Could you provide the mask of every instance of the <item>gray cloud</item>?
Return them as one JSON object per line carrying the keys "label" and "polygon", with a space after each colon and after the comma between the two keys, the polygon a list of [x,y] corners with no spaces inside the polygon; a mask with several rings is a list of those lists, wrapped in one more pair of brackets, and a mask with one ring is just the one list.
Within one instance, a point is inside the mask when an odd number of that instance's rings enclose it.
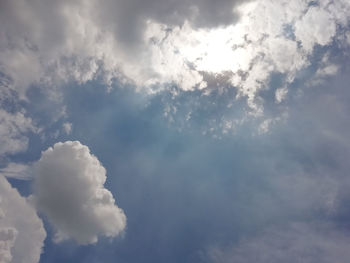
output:
{"label": "gray cloud", "polygon": [[222,0],[218,1],[202,0],[169,0],[165,1],[159,0],[148,0],[144,1],[140,0],[124,1],[108,1],[98,9],[99,19],[103,28],[108,25],[114,25],[115,31],[118,38],[127,43],[133,42],[137,39],[140,40],[140,36],[142,36],[146,20],[150,19],[170,26],[179,26],[183,25],[185,21],[189,21],[195,28],[202,27],[210,28],[234,23],[238,19],[239,15],[234,13],[234,8],[238,5],[244,2],[248,2],[251,0]]}
{"label": "gray cloud", "polygon": [[34,195],[33,199],[39,211],[45,214],[56,229],[55,241],[59,242],[70,238],[75,240],[81,244],[97,243],[98,236],[114,237],[120,235],[125,228],[126,224],[126,217],[123,211],[116,204],[111,192],[104,188],[104,184],[106,179],[106,171],[95,156],[91,154],[88,148],[76,141],[74,142],[68,141],[64,143],[57,143],[51,148],[42,153],[42,157],[34,166]]}

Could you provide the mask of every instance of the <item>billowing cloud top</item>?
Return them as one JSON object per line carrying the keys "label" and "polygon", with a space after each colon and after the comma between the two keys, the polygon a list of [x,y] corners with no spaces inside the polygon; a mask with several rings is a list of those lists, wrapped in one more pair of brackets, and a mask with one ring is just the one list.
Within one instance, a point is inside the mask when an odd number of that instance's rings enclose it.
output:
{"label": "billowing cloud top", "polygon": [[71,238],[82,244],[94,243],[98,241],[98,236],[114,237],[121,234],[126,225],[126,217],[123,211],[115,205],[115,201],[110,191],[103,187],[106,179],[106,171],[95,156],[91,154],[88,147],[83,145],[79,142],[68,141],[64,143],[57,143],[51,148],[42,153],[41,159],[35,164],[34,183],[34,200],[38,210],[48,217],[49,221],[53,224],[57,231],[55,238],[56,242]]}

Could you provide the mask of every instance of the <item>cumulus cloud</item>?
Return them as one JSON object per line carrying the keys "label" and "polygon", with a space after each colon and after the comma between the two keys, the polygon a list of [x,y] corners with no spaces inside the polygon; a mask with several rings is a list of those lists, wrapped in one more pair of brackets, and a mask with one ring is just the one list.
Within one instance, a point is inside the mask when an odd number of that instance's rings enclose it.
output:
{"label": "cumulus cloud", "polygon": [[37,216],[36,211],[27,201],[27,200],[18,193],[1,174],[0,176],[0,262],[29,263],[35,263],[39,262],[40,255],[42,251],[43,244],[46,234],[41,219]]}
{"label": "cumulus cloud", "polygon": [[63,123],[63,128],[64,132],[68,135],[72,132],[72,125],[73,127],[72,123],[68,122],[64,122],[66,123]]}
{"label": "cumulus cloud", "polygon": [[230,249],[225,250],[214,248],[210,250],[209,255],[211,259],[210,262],[221,263],[231,262],[240,263],[256,262],[263,263],[291,262],[314,263],[329,263],[336,262],[343,263],[347,262],[350,255],[350,240],[349,233],[344,232],[336,227],[326,223],[315,222],[305,223],[298,223],[298,222],[268,228],[254,237],[247,238],[240,241],[238,245]]}
{"label": "cumulus cloud", "polygon": [[126,224],[126,217],[123,211],[116,204],[111,192],[104,188],[104,184],[106,180],[106,171],[96,157],[90,153],[89,148],[76,141],[69,141],[62,143],[57,143],[51,148],[43,152],[41,158],[34,166],[34,200],[38,210],[44,214],[56,229],[55,239],[58,243],[63,240],[71,238],[82,244],[94,243],[98,241],[98,236],[114,237],[120,235],[125,228]]}

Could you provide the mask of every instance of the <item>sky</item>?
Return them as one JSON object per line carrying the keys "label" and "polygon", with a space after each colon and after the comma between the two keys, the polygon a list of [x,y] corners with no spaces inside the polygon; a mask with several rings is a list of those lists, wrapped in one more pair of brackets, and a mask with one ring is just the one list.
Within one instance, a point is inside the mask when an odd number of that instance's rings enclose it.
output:
{"label": "sky", "polygon": [[350,2],[346,0],[219,0],[106,0],[102,1],[64,0],[0,0],[0,263],[115,263],[180,263],[293,263],[347,263],[350,256],[350,176],[350,118]]}

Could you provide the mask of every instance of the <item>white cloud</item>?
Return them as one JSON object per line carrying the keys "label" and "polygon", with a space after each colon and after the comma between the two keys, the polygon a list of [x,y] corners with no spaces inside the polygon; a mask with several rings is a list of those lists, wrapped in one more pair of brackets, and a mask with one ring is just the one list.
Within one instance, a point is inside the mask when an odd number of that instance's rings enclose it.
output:
{"label": "white cloud", "polygon": [[0,174],[6,177],[14,178],[18,179],[27,180],[32,179],[32,170],[30,166],[31,165],[9,162],[6,167],[0,169]]}
{"label": "white cloud", "polygon": [[284,88],[280,88],[275,91],[275,99],[277,104],[281,103],[286,97],[288,93],[288,90],[285,86]]}
{"label": "white cloud", "polygon": [[[160,69],[169,74],[178,72],[171,77],[163,80],[163,82],[172,81],[179,84],[179,76],[185,76],[178,69],[193,73],[198,77],[189,76],[184,83],[188,83],[185,89],[208,86],[201,77],[201,71],[219,76],[218,81],[222,81],[221,74],[228,74],[231,78],[231,84],[237,88],[239,96],[246,96],[249,107],[259,115],[263,112],[263,101],[258,93],[263,89],[269,89],[269,80],[272,74],[279,73],[284,75],[284,81],[286,85],[292,83],[300,71],[310,65],[309,57],[316,45],[328,46],[336,35],[336,25],[343,23],[344,17],[337,16],[335,9],[344,8],[338,12],[347,12],[342,5],[335,4],[329,1],[324,1],[317,7],[309,6],[307,1],[302,0],[286,1],[257,1],[239,7],[241,18],[238,23],[223,28],[205,29],[192,28],[190,23],[180,27],[170,28],[165,25],[150,22],[145,38],[151,40],[153,47],[150,51],[150,58],[160,58],[162,59],[151,64],[153,68],[148,72],[159,72],[154,76],[158,78],[163,75]],[[328,64],[323,66],[327,73],[335,74],[335,65]],[[149,75],[143,75],[144,79],[138,81],[145,83]],[[185,86],[181,83],[180,88]]]}
{"label": "white cloud", "polygon": [[[312,5],[307,0],[277,1],[268,0],[242,1],[221,1],[217,2],[192,0],[170,1],[149,0],[141,1],[107,1],[102,5],[97,1],[50,1],[40,4],[35,1],[3,1],[0,11],[0,23],[5,26],[0,28],[0,71],[14,80],[8,85],[15,89],[23,99],[30,84],[39,83],[53,90],[65,82],[74,81],[83,84],[91,80],[100,79],[110,88],[115,78],[122,82],[132,83],[145,92],[153,93],[168,88],[170,84],[176,84],[182,91],[203,90],[204,95],[216,87],[215,82],[236,88],[238,94],[237,99],[246,97],[251,116],[262,116],[264,112],[264,101],[261,91],[269,88],[271,76],[276,73],[283,75],[283,86],[290,87],[300,71],[309,67],[315,46],[329,46],[348,24],[350,13],[350,3],[345,0],[334,1],[326,0],[315,1]],[[320,72],[335,73],[335,65],[324,65]],[[207,83],[206,75],[214,76],[215,81]]]}
{"label": "white cloud", "polygon": [[4,177],[0,175],[0,262],[27,263],[35,263],[39,262],[40,255],[42,251],[43,242],[46,236],[42,221],[37,215],[35,209],[13,188]]}
{"label": "white cloud", "polygon": [[72,132],[72,127],[73,127],[72,123],[68,122],[65,122],[63,125],[64,132],[68,135]]}
{"label": "white cloud", "polygon": [[[1,60],[0,71],[10,76],[16,89],[23,99],[28,87],[33,83],[43,83],[56,86],[63,81],[74,80],[81,83],[94,79],[102,70],[106,85],[110,85],[113,77],[122,77],[120,73],[124,74],[127,79],[135,75],[133,71],[146,72],[151,61],[142,61],[148,56],[144,52],[143,33],[149,19],[171,25],[182,25],[184,21],[188,21],[197,26],[215,26],[231,22],[237,17],[234,13],[234,7],[244,0],[228,0],[213,4],[209,1],[188,0],[178,1],[161,1],[155,0],[141,1],[107,1],[102,5],[97,1],[77,1],[73,3],[52,0],[44,3],[20,0],[15,2],[6,0],[1,3],[0,22],[3,26],[0,30],[0,62]],[[194,74],[190,72],[191,77],[198,78]],[[186,70],[181,73],[187,75]],[[183,76],[178,76],[180,80]]]}
{"label": "white cloud", "polygon": [[0,155],[8,154],[12,154],[24,151],[27,149],[28,143],[28,139],[25,135],[25,133],[30,132],[34,132],[38,130],[33,124],[31,119],[25,116],[24,112],[10,113],[0,108]]}
{"label": "white cloud", "polygon": [[319,77],[335,75],[336,74],[338,70],[338,66],[333,64],[329,64],[331,65],[328,65],[322,68],[319,68],[316,73],[316,76]]}
{"label": "white cloud", "polygon": [[328,45],[336,33],[336,22],[334,17],[328,12],[322,8],[318,7],[310,7],[306,14],[302,18],[302,19],[297,21],[295,25],[295,35],[297,40],[301,41],[302,46],[307,52],[311,52],[313,48],[316,44],[321,45]]}
{"label": "white cloud", "polygon": [[331,61],[330,53],[326,53],[322,58],[322,59],[318,64],[317,70],[316,71],[314,75],[309,79],[308,84],[311,86],[316,86],[321,84],[325,82],[326,79],[336,75],[338,73],[339,69],[339,65],[335,64]]}
{"label": "white cloud", "polygon": [[[12,76],[20,90],[31,83],[40,81],[54,83],[60,80],[74,79],[82,83],[95,78],[102,66],[106,82],[110,84],[111,78],[124,76],[140,85],[151,85],[158,83],[174,82],[185,90],[192,89],[202,82],[200,71],[216,72],[231,71],[235,72],[239,70],[249,71],[249,65],[259,53],[266,54],[264,60],[275,65],[280,72],[298,70],[304,63],[303,54],[298,51],[296,41],[284,38],[285,27],[289,25],[291,29],[295,28],[296,40],[300,40],[306,51],[310,52],[316,44],[327,45],[336,33],[336,23],[346,23],[346,3],[335,4],[325,0],[320,7],[308,7],[307,1],[301,0],[273,2],[256,0],[247,5],[238,5],[245,1],[225,1],[212,5],[206,2],[192,0],[179,2],[171,9],[167,9],[170,4],[166,2],[150,1],[136,5],[122,1],[108,2],[97,9],[94,1],[88,3],[79,1],[76,4],[52,1],[52,3],[38,6],[34,1],[5,2],[3,8],[3,18],[13,22],[5,24],[0,32],[2,36],[0,57],[7,62],[2,65],[2,71]],[[124,33],[123,19],[128,20],[127,16],[110,16],[110,10],[127,13],[132,11],[135,24],[128,23],[129,34],[137,33],[132,44],[136,49],[125,48],[124,42],[129,41]],[[239,6],[235,10],[241,15],[241,19],[237,24],[219,28],[198,28],[199,23],[193,22],[199,19],[212,26],[231,20],[235,17],[232,10],[234,6]],[[199,12],[197,18],[183,9],[184,2]],[[170,19],[169,13],[177,14],[177,19]],[[137,21],[137,13],[142,13],[142,21]],[[211,6],[211,12],[207,13],[206,6]],[[152,10],[146,7],[155,4]],[[136,24],[141,28],[137,31]],[[192,67],[187,62],[193,63]]]}
{"label": "white cloud", "polygon": [[238,245],[228,249],[212,248],[209,252],[210,262],[217,263],[235,262],[236,263],[249,263],[253,262],[266,263],[278,263],[282,262],[287,263],[297,262],[306,263],[347,263],[350,256],[350,240],[349,233],[344,232],[329,224],[317,222],[311,222],[309,223],[290,223],[286,225],[281,225],[268,228],[254,237],[246,238],[240,241]]}
{"label": "white cloud", "polygon": [[0,228],[0,262],[5,263],[9,263],[12,261],[12,257],[11,250],[15,243],[16,238],[17,236],[17,232],[15,228],[14,228],[8,227],[10,228]]}
{"label": "white cloud", "polygon": [[55,240],[59,242],[69,238],[76,240],[79,244],[87,244],[97,242],[99,236],[114,237],[120,235],[125,228],[126,224],[126,217],[123,211],[116,204],[111,192],[104,188],[104,184],[106,179],[106,171],[95,156],[91,154],[88,147],[83,145],[79,142],[68,141],[63,143],[57,143],[51,148],[43,152],[41,158],[34,166],[34,200],[39,211],[45,214],[56,229]]}

